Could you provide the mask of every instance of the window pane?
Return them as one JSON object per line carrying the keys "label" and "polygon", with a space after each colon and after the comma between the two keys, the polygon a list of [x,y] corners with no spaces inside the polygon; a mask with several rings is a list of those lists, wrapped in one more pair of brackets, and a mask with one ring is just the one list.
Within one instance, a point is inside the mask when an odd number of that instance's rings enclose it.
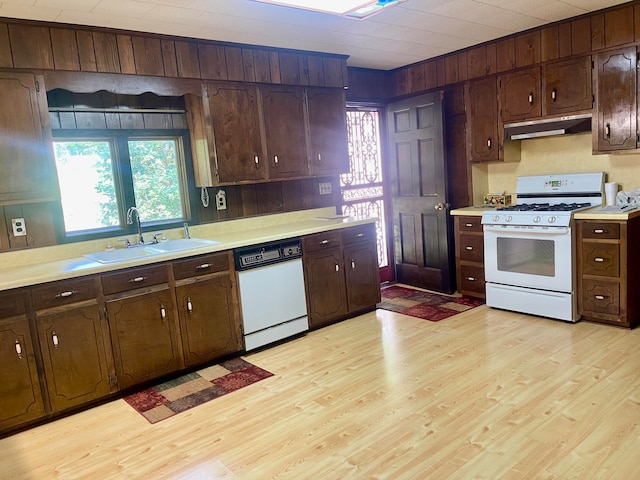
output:
{"label": "window pane", "polygon": [[66,232],[73,232],[111,227],[119,225],[118,208],[115,191],[111,145],[109,141],[55,141],[54,146],[57,172],[59,181],[65,228]]}
{"label": "window pane", "polygon": [[128,142],[136,205],[140,213],[142,222],[177,219],[184,219],[180,179],[178,173],[178,147],[176,139],[147,139]]}

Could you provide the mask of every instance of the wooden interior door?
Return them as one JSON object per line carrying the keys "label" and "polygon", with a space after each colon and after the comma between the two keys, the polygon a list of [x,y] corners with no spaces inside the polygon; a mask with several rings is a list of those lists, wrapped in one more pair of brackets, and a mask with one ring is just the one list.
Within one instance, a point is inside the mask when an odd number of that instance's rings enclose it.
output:
{"label": "wooden interior door", "polygon": [[452,260],[450,244],[451,232],[448,211],[443,129],[442,95],[439,91],[390,104],[388,110],[389,150],[396,275],[398,282],[449,293],[453,290],[451,271]]}

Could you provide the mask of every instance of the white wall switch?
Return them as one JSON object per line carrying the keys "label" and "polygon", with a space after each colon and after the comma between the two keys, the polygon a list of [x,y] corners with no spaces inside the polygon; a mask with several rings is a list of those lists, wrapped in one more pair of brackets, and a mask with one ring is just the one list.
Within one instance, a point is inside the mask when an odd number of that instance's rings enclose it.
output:
{"label": "white wall switch", "polygon": [[332,184],[328,182],[322,182],[320,183],[319,184],[319,193],[320,195],[324,195],[331,194],[332,192]]}
{"label": "white wall switch", "polygon": [[224,190],[220,189],[221,190],[218,190],[215,197],[216,201],[216,209],[219,210],[226,210],[227,206],[226,199],[226,193]]}
{"label": "white wall switch", "polygon": [[12,220],[11,218],[13,233],[13,235],[17,237],[18,236],[25,236],[27,235],[26,226],[24,218],[13,218]]}

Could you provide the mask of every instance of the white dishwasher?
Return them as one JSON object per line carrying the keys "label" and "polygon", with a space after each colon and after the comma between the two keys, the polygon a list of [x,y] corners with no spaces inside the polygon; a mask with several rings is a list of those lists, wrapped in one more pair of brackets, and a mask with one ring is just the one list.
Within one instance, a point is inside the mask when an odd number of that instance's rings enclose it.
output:
{"label": "white dishwasher", "polygon": [[245,350],[249,351],[260,347],[304,332],[309,329],[302,262],[302,248],[299,238],[239,248],[234,251],[239,287],[241,314],[243,325]]}

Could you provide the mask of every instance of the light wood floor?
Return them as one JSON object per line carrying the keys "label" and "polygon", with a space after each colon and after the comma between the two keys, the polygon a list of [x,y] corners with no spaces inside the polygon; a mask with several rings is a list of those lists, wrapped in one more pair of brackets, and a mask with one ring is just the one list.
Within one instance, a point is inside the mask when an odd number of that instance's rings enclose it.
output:
{"label": "light wood floor", "polygon": [[130,478],[157,479],[494,479],[640,479],[640,329],[631,331],[589,323],[571,324],[494,310],[484,306],[435,323],[380,310],[309,334],[280,346],[245,356],[250,361],[276,374],[272,377],[152,426],[121,400],[0,440],[0,479],[77,479]]}

